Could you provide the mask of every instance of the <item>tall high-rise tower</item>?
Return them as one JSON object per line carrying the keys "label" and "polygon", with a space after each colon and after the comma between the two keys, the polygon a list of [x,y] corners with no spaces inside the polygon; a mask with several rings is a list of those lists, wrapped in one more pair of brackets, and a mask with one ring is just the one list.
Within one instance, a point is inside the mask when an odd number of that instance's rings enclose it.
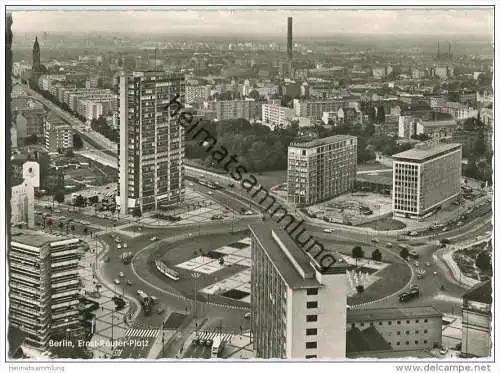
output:
{"label": "tall high-rise tower", "polygon": [[180,94],[179,102],[184,104],[185,92],[185,81],[184,76],[165,72],[149,72],[134,72],[130,74],[121,73],[119,87],[119,126],[120,130],[118,203],[122,214],[130,213],[134,208],[139,207],[141,211],[157,209],[163,205],[175,204],[183,200],[184,189],[183,182],[184,131],[177,118],[172,116],[166,106],[175,95]]}
{"label": "tall high-rise tower", "polygon": [[33,47],[33,58],[32,71],[35,73],[40,72],[40,68],[41,64],[40,61],[40,48],[37,37],[36,36],[35,41]]}
{"label": "tall high-rise tower", "polygon": [[287,49],[288,59],[291,60],[292,60],[293,54],[293,48],[292,29],[292,24],[293,20],[292,17],[288,17],[288,21],[287,40]]}

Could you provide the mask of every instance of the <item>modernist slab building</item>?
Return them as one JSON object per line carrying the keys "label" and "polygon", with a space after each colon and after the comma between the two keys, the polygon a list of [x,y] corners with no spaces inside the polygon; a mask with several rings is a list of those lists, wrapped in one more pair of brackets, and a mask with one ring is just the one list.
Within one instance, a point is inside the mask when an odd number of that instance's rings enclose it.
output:
{"label": "modernist slab building", "polygon": [[[335,253],[331,253],[333,261],[327,260],[326,251],[319,255],[318,246],[307,252],[308,242],[303,247],[290,237],[286,230],[276,225],[268,224],[250,225],[251,235],[252,265],[252,329],[256,354],[258,358],[306,359],[315,358],[344,358],[346,346],[346,295],[347,289],[346,266]],[[330,266],[321,265],[328,261]]]}
{"label": "modernist slab building", "polygon": [[155,210],[163,205],[174,204],[183,200],[184,192],[183,179],[184,139],[184,130],[171,111],[166,108],[168,103],[179,93],[179,103],[184,104],[185,80],[183,75],[164,72],[134,72],[128,75],[122,72],[120,76],[119,91],[119,124],[120,132],[119,161],[119,183],[117,200],[122,214],[130,213],[136,206],[144,210]]}
{"label": "modernist slab building", "polygon": [[444,144],[431,140],[424,143],[419,143],[412,149],[393,155],[393,213],[397,216],[420,219],[427,217],[437,210],[440,206],[457,198],[460,192],[461,174],[461,163],[462,153],[460,144]]}
{"label": "modernist slab building", "polygon": [[357,137],[345,135],[338,135],[305,142],[292,142],[288,148],[288,161],[287,184],[288,202],[298,207],[309,205],[323,201],[352,190],[355,186],[357,162]]}
{"label": "modernist slab building", "polygon": [[80,280],[78,271],[79,261],[83,251],[80,240],[76,238],[62,239],[58,237],[25,230],[21,231],[12,230],[11,246],[8,253],[9,263],[9,321],[11,325],[18,328],[26,334],[25,342],[28,348],[39,350],[45,350],[50,339],[65,337],[69,333],[76,336],[82,329],[79,307],[80,287]]}

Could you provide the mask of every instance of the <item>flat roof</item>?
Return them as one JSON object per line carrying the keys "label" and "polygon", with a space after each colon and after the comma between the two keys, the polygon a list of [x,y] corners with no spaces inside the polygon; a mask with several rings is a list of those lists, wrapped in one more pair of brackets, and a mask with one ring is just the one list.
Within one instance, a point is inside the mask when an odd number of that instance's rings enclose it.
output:
{"label": "flat roof", "polygon": [[426,148],[413,148],[409,150],[399,153],[392,155],[393,159],[400,160],[406,160],[404,159],[412,160],[423,161],[453,150],[459,149],[461,146],[461,144],[451,143],[442,143]]}
{"label": "flat roof", "polygon": [[11,242],[21,243],[22,244],[35,247],[41,247],[44,245],[56,242],[64,241],[69,238],[60,237],[46,233],[31,230],[19,229],[12,229],[11,234]]}
{"label": "flat roof", "polygon": [[335,136],[324,137],[326,138],[315,139],[310,141],[298,142],[292,142],[289,147],[307,148],[311,148],[324,145],[328,145],[336,142],[351,139],[358,139],[354,136],[346,135],[333,135]]}
{"label": "flat roof", "polygon": [[[248,226],[259,242],[267,256],[290,288],[294,289],[316,287],[321,287],[320,283],[315,277],[309,278],[303,278],[294,266],[285,253],[279,246],[272,236],[273,231],[277,232],[283,228],[275,224],[256,224]],[[289,251],[297,261],[301,268],[307,269],[307,274],[314,271],[307,258],[306,254],[289,238],[289,241],[283,240]],[[279,235],[279,239],[283,239],[283,235]]]}
{"label": "flat roof", "polygon": [[382,320],[388,320],[403,319],[423,317],[441,317],[443,314],[431,306],[421,306],[417,307],[386,308],[358,309],[347,309],[347,323],[363,321]]}
{"label": "flat roof", "polygon": [[475,285],[464,293],[463,298],[467,300],[474,301],[487,304],[492,304],[492,292],[491,279]]}

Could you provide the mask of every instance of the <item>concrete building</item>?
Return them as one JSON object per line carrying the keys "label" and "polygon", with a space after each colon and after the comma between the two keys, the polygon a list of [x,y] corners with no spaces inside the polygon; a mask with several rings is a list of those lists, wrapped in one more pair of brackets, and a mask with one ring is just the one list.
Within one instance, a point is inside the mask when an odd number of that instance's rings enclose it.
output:
{"label": "concrete building", "polygon": [[45,123],[45,148],[48,153],[55,153],[73,148],[73,131],[70,125],[66,123],[61,119],[53,113],[49,113]]}
{"label": "concrete building", "polygon": [[289,127],[294,116],[294,112],[293,109],[281,106],[282,105],[262,104],[262,124],[268,126],[273,130],[276,128],[285,128]]}
{"label": "concrete building", "polygon": [[462,311],[462,353],[468,357],[490,357],[492,354],[492,288],[490,279],[474,286],[465,292],[462,298],[463,302]]}
{"label": "concrete building", "polygon": [[22,169],[22,173],[24,180],[28,180],[33,186],[35,189],[40,187],[40,166],[38,162],[34,161],[27,161],[23,164]]}
{"label": "concrete building", "polygon": [[24,230],[20,231],[12,229],[11,246],[8,253],[9,265],[9,323],[26,334],[25,343],[27,347],[42,351],[46,349],[50,339],[57,339],[68,335],[68,331],[73,336],[77,336],[81,331],[81,324],[78,307],[80,294],[80,282],[78,270],[79,262],[82,253],[81,242],[78,238],[64,239],[43,233]]}
{"label": "concrete building", "polygon": [[145,210],[157,209],[163,205],[169,205],[181,202],[184,197],[183,172],[184,146],[184,130],[172,113],[165,107],[178,93],[180,102],[184,105],[184,76],[172,73],[158,72],[134,72],[128,75],[122,73],[120,77],[119,93],[120,111],[119,126],[120,130],[119,161],[119,180],[117,202],[122,214],[127,214],[136,207]]}
{"label": "concrete building", "polygon": [[[305,359],[318,358],[344,358],[346,345],[345,337],[347,280],[345,263],[340,261],[335,253],[329,253],[322,257],[320,262],[312,257],[316,249],[309,252],[305,248],[307,241],[302,247],[281,227],[271,224],[257,224],[251,226],[252,278],[252,330],[257,358]],[[328,255],[329,265],[324,267]]]}
{"label": "concrete building", "polygon": [[442,314],[433,307],[429,306],[419,306],[415,307],[382,308],[362,309],[350,309],[347,313],[347,357],[369,357],[371,352],[394,351],[405,351],[428,350],[441,347],[442,339]]}
{"label": "concrete building", "polygon": [[288,170],[287,174],[288,196],[288,202],[296,206],[305,206],[317,203],[352,190],[355,184],[357,159],[357,138],[353,136],[340,135],[304,142],[291,143],[288,149]]}
{"label": "concrete building", "polygon": [[477,116],[477,110],[476,110],[461,103],[457,102],[446,102],[433,108],[435,112],[445,113],[449,114],[457,121],[463,120],[468,118]]}
{"label": "concrete building", "polygon": [[432,140],[422,143],[416,144],[414,148],[397,154],[393,155],[393,215],[419,219],[424,218],[434,212],[442,205],[456,199],[460,193],[462,152],[460,144],[442,144]]}

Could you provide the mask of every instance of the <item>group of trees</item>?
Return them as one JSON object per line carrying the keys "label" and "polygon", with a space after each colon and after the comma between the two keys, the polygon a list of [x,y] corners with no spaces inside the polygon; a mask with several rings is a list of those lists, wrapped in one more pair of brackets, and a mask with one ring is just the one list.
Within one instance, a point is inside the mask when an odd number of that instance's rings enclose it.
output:
{"label": "group of trees", "polygon": [[[365,255],[364,251],[361,246],[355,246],[352,250],[352,257],[357,260],[358,259],[363,259]],[[382,254],[380,250],[379,249],[375,249],[371,254],[371,259],[377,261],[381,261],[382,259]]]}
{"label": "group of trees", "polygon": [[119,130],[111,127],[109,125],[104,117],[100,117],[97,119],[93,119],[91,122],[91,128],[97,132],[101,133],[104,136],[110,140],[114,142],[119,142]]}
{"label": "group of trees", "polygon": [[385,110],[384,106],[375,107],[375,106],[368,110],[368,115],[370,122],[375,123],[385,123]]}
{"label": "group of trees", "polygon": [[464,176],[488,182],[489,186],[492,184],[493,166],[492,168],[493,153],[488,149],[486,137],[486,129],[484,124],[479,118],[472,120],[464,121],[464,128],[478,131],[478,136],[474,143],[469,155],[467,165],[464,171]]}

